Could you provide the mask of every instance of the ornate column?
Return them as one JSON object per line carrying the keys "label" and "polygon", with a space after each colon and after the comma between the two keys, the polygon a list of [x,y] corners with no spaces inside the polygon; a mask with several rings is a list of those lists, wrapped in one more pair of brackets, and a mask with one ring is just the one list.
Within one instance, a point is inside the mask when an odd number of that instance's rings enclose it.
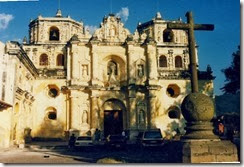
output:
{"label": "ornate column", "polygon": [[90,117],[91,122],[90,120],[91,128],[97,128],[97,124],[98,118],[97,113],[98,109],[97,104],[97,97],[95,96],[91,96],[91,119]]}
{"label": "ornate column", "polygon": [[70,113],[69,117],[70,115],[69,121],[69,125],[70,129],[73,129],[73,125],[74,115],[73,115],[75,107],[74,108],[75,104],[75,101],[76,97],[71,96],[70,99],[70,111],[69,115]]}
{"label": "ornate column", "polygon": [[189,57],[188,50],[186,49],[184,50],[183,51],[183,59],[184,67],[185,69],[189,69]]}
{"label": "ornate column", "polygon": [[67,80],[70,81],[71,79],[71,58],[70,51],[70,47],[67,47]]}
{"label": "ornate column", "polygon": [[128,107],[127,118],[127,128],[131,130],[134,129],[136,129],[137,128],[136,123],[136,92],[134,88],[133,87],[129,87],[128,98],[128,105],[127,109]]}
{"label": "ornate column", "polygon": [[76,90],[71,90],[70,103],[70,117],[69,121],[70,119],[69,125],[70,123],[70,128],[73,129],[77,127],[74,127],[78,125],[78,121],[79,119],[77,118],[78,108],[77,108],[78,106],[77,95],[75,91]]}
{"label": "ornate column", "polygon": [[93,129],[99,128],[101,131],[100,127],[101,129],[100,124],[100,120],[98,99],[99,98],[97,94],[98,93],[93,91],[91,97],[90,96],[91,103],[90,120],[90,124],[91,128],[95,128]]}
{"label": "ornate column", "polygon": [[148,67],[147,69],[149,84],[156,84],[157,76],[157,63],[156,52],[155,41],[152,40],[154,39],[147,39],[149,40],[147,44],[147,67]]}
{"label": "ornate column", "polygon": [[156,110],[156,105],[155,107],[156,99],[155,92],[157,91],[157,87],[148,86],[148,103],[147,107],[148,105],[147,115],[148,129],[154,128],[157,126],[155,126]]}
{"label": "ornate column", "polygon": [[71,127],[71,97],[69,97],[68,93],[66,96],[66,106],[67,104],[66,111],[66,131],[70,131],[69,130]]}
{"label": "ornate column", "polygon": [[175,68],[173,64],[174,61],[173,56],[173,51],[171,48],[169,51],[168,49],[168,53],[169,57],[168,55],[168,59],[167,63],[168,61],[168,66],[170,70],[174,69]]}
{"label": "ornate column", "polygon": [[135,51],[134,52],[133,47],[134,41],[128,41],[127,44],[128,45],[127,48],[127,77],[128,85],[136,83],[135,82],[135,76],[133,76],[133,74],[135,67],[133,65],[132,58]]}
{"label": "ornate column", "polygon": [[92,43],[92,53],[91,51],[92,55],[91,68],[91,75],[92,81],[92,85],[99,85],[99,73],[98,73],[99,71],[98,66],[99,68],[98,61],[98,56],[96,51],[97,49],[97,43],[94,43],[94,40]]}

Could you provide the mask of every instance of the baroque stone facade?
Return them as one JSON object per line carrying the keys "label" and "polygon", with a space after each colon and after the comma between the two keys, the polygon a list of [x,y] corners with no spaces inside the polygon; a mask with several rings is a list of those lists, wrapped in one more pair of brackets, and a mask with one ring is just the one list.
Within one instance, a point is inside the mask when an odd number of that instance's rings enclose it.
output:
{"label": "baroque stone facade", "polygon": [[[28,69],[24,74],[18,69],[15,75],[19,81],[16,85],[24,83],[25,89],[15,89],[21,97],[16,96],[13,105],[13,111],[19,110],[19,122],[29,120],[29,123],[21,124],[22,128],[12,130],[13,135],[24,136],[25,129],[31,129],[31,136],[42,138],[63,138],[71,131],[80,135],[85,135],[98,129],[103,133],[101,137],[126,131],[130,134],[130,140],[134,139],[138,132],[148,128],[160,128],[164,137],[171,137],[178,133],[183,133],[184,121],[180,109],[180,105],[184,97],[190,92],[189,65],[189,57],[186,30],[167,30],[167,22],[182,22],[181,20],[171,21],[164,20],[159,13],[150,21],[138,24],[136,31],[132,33],[124,27],[121,19],[112,14],[104,17],[98,29],[92,35],[82,22],[77,22],[69,17],[63,17],[59,9],[55,17],[39,17],[29,23],[29,42],[25,39],[22,45],[11,42],[7,44],[6,52],[10,55],[16,55]],[[200,90],[206,94],[213,96],[213,77],[209,74],[199,79]],[[29,94],[24,93],[26,105],[20,105],[23,95],[20,90],[31,90]],[[17,52],[13,52],[16,47]]]}

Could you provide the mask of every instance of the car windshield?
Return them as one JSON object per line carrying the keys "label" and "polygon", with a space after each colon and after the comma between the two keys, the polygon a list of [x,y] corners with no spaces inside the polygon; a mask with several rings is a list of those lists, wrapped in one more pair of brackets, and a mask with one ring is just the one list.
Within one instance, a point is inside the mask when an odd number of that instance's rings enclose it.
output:
{"label": "car windshield", "polygon": [[85,137],[78,137],[77,140],[91,140],[91,137],[83,136]]}
{"label": "car windshield", "polygon": [[162,138],[162,136],[160,132],[145,132],[144,137],[145,138]]}

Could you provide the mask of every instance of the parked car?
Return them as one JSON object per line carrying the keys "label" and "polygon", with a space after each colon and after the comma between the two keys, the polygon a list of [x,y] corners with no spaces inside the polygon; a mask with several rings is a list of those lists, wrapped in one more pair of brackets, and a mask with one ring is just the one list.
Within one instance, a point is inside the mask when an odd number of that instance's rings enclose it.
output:
{"label": "parked car", "polygon": [[75,146],[76,148],[79,147],[89,147],[93,146],[93,142],[92,137],[88,136],[81,136],[77,137],[77,138],[75,142]]}
{"label": "parked car", "polygon": [[156,129],[154,130],[148,130],[144,131],[140,140],[140,142],[141,146],[146,147],[161,146],[163,145],[163,140],[164,142],[160,129]]}
{"label": "parked car", "polygon": [[106,138],[106,142],[105,143],[107,146],[119,148],[125,147],[126,144],[126,140],[125,136],[119,135],[110,135]]}

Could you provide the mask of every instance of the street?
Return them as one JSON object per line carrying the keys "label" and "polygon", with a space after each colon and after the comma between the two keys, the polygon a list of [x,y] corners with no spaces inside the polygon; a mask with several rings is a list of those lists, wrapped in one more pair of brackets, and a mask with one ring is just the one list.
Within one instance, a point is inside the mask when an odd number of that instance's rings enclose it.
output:
{"label": "street", "polygon": [[104,146],[98,146],[90,148],[72,149],[68,148],[67,145],[60,145],[52,143],[51,142],[48,146],[48,142],[44,143],[39,143],[36,145],[28,145],[27,148],[13,148],[2,150],[0,152],[0,162],[3,163],[64,163],[68,164],[73,163],[162,163],[169,162],[168,155],[167,151],[162,148],[164,147],[158,148],[142,149],[137,147],[134,145],[130,145],[125,148],[120,149],[116,148],[108,148]]}

